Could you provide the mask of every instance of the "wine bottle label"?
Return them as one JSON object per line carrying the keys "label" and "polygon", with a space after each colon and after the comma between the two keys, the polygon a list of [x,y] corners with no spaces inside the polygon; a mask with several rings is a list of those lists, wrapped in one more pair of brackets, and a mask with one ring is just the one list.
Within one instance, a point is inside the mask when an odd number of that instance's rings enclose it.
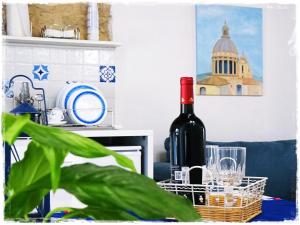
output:
{"label": "wine bottle label", "polygon": [[172,180],[178,181],[182,181],[179,183],[183,183],[188,184],[189,182],[189,167],[182,167],[175,165],[171,167],[172,175]]}
{"label": "wine bottle label", "polygon": [[180,171],[174,171],[175,179],[175,180],[180,181],[182,180],[182,172]]}
{"label": "wine bottle label", "polygon": [[190,182],[189,177],[189,167],[183,167],[181,168],[182,178],[182,183],[187,184],[191,183]]}

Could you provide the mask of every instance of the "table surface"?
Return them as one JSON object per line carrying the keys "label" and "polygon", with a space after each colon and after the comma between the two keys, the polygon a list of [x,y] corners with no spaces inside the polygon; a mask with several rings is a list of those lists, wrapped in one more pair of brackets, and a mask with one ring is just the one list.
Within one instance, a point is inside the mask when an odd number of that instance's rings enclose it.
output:
{"label": "table surface", "polygon": [[296,201],[290,201],[284,200],[277,198],[273,198],[269,197],[264,199],[262,203],[262,213],[256,217],[251,220],[250,222],[263,221],[280,221],[291,220],[295,220],[297,212],[296,205]]}
{"label": "table surface", "polygon": [[[267,221],[278,221],[295,220],[297,212],[296,203],[295,201],[290,201],[284,200],[277,198],[268,197],[264,197],[264,199],[262,202],[262,213],[251,220],[248,222]],[[60,212],[62,213],[55,213],[53,216],[54,222],[56,218],[60,218],[66,213]],[[165,222],[170,222],[167,220],[160,220],[158,221]],[[173,221],[175,220],[171,220],[169,221]]]}

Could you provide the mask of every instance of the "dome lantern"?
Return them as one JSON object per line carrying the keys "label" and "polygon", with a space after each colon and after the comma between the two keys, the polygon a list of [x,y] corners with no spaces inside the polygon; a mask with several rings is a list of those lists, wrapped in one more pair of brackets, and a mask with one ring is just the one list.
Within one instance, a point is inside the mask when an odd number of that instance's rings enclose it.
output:
{"label": "dome lantern", "polygon": [[226,19],[222,28],[222,38],[229,38],[230,37],[229,34],[229,27],[227,26]]}
{"label": "dome lantern", "polygon": [[237,58],[238,53],[237,49],[235,45],[231,39],[230,40],[229,32],[229,28],[225,20],[223,27],[222,28],[222,35],[220,39],[216,42],[213,48],[213,54],[226,53],[233,53]]}

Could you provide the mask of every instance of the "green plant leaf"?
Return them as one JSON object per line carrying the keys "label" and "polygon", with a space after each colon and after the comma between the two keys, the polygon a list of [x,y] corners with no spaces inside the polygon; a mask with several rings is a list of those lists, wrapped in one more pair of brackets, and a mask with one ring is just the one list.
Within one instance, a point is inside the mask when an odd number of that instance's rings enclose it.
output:
{"label": "green plant leaf", "polygon": [[17,117],[10,114],[4,113],[2,113],[2,130],[3,140],[7,142],[9,145],[13,144],[16,139],[20,134],[21,133],[23,128],[30,120],[30,116],[28,115],[19,116]]}
{"label": "green plant leaf", "polygon": [[65,158],[67,154],[67,151],[62,149],[49,148],[46,146],[41,146],[41,148],[50,166],[51,176],[51,183],[53,191],[55,192],[55,191],[58,186],[61,172],[61,168],[60,168],[63,163]]}
{"label": "green plant leaf", "polygon": [[78,198],[83,203],[93,208],[113,209],[115,211],[130,211],[145,219],[160,219],[168,217],[176,218],[180,221],[194,221],[200,218],[199,214],[195,210],[191,202],[182,197],[176,195],[165,191],[158,187],[152,179],[139,174],[130,172],[114,166],[99,167],[93,164],[86,163],[62,168],[61,180],[59,187],[64,189]]}
{"label": "green plant leaf", "polygon": [[88,158],[103,157],[111,155],[113,156],[118,164],[131,170],[136,171],[135,167],[133,163],[130,159],[123,155],[117,153],[104,147],[104,146],[93,140],[71,132],[65,130],[60,128],[51,127],[40,125],[31,121],[30,120],[29,115],[21,116],[16,116],[6,113],[2,113],[3,120],[2,122],[5,129],[2,131],[4,138],[4,140],[11,144],[15,141],[16,137],[22,132],[23,132],[30,136],[34,140],[42,145],[48,146],[50,148],[62,150],[66,150],[75,155],[82,157]]}
{"label": "green plant leaf", "polygon": [[61,168],[60,167],[67,153],[70,152],[76,155],[89,158],[113,155],[118,163],[122,166],[134,170],[133,162],[126,157],[105,148],[101,145],[94,141],[76,134],[57,128],[42,126],[30,121],[28,117],[18,117],[7,114],[3,116],[6,126],[3,130],[3,135],[8,143],[12,144],[18,135],[23,132],[31,136],[33,141],[30,143],[23,159],[12,166],[9,177],[8,183],[5,189],[7,197],[5,204],[5,218],[26,218],[28,213],[34,209],[41,201],[44,196],[52,189],[60,188],[64,189],[75,196],[83,203],[88,206],[83,209],[72,209],[72,213],[66,216],[90,217],[97,220],[112,219],[120,219],[133,220],[133,216],[128,214],[128,210],[145,219],[159,219],[167,217],[177,218],[180,221],[192,221],[199,220],[199,216],[194,209],[191,202],[181,197],[167,192],[158,187],[154,181],[142,175],[113,166],[105,167],[101,167],[91,164],[84,164]]}
{"label": "green plant leaf", "polygon": [[[41,187],[34,188],[30,187],[45,176],[49,175],[50,171],[50,167],[48,161],[42,151],[40,145],[32,141],[29,145],[27,150],[25,153],[23,160],[13,164],[11,168],[7,185],[6,190],[7,199],[5,203],[5,218],[23,218],[39,204],[44,196],[50,189],[50,178],[47,183],[43,185],[39,184]],[[43,180],[43,182],[47,182],[47,180]]]}
{"label": "green plant leaf", "polygon": [[[182,197],[165,191],[158,187],[154,181],[142,175],[127,171],[121,168],[113,166],[99,167],[93,164],[86,163],[86,164],[75,165],[68,167],[63,167],[59,187],[64,189],[78,198],[83,203],[88,207],[81,209],[72,209],[70,214],[67,215],[66,218],[78,217],[85,218],[89,217],[98,220],[132,220],[137,219],[127,212],[132,212],[141,218],[150,220],[168,218],[175,218],[181,221],[196,221],[200,220],[200,216],[195,210],[191,202]],[[5,210],[6,216],[11,214],[13,218],[21,217],[32,210],[34,205],[41,199],[42,195],[50,190],[50,174],[41,178],[33,184],[29,185],[19,194],[17,198],[13,198],[10,205],[14,213],[7,213],[8,206],[7,204]],[[36,190],[42,194],[37,199]],[[25,205],[21,205],[23,201]],[[33,203],[31,200],[33,196]]]}
{"label": "green plant leaf", "polygon": [[[28,214],[29,213],[37,206],[39,205],[43,198],[49,191],[51,189],[46,189],[34,188],[31,190],[23,190],[15,195],[14,195],[6,202],[4,210],[5,219],[19,219],[26,218]],[[50,179],[49,181],[49,187],[50,185]]]}
{"label": "green plant leaf", "polygon": [[24,189],[29,185],[32,184],[41,178],[49,174],[50,173],[50,169],[48,161],[43,153],[39,144],[34,141],[31,141],[24,156],[23,160],[20,161],[13,164],[10,172],[7,187],[7,194],[9,198],[11,194],[14,194]]}
{"label": "green plant leaf", "polygon": [[130,159],[125,156],[119,154],[114,151],[110,150],[93,140],[79,135],[59,128],[43,126],[30,121],[23,127],[23,131],[31,137],[42,145],[48,146],[50,148],[62,150],[66,150],[75,155],[82,157],[88,158],[103,157],[111,155],[115,158],[118,164],[131,170],[136,171],[133,163]]}

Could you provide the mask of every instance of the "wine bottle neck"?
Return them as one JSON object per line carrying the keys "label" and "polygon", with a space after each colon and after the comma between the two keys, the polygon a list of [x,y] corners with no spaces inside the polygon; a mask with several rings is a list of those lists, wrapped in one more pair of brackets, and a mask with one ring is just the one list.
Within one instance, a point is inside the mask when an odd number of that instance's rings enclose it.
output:
{"label": "wine bottle neck", "polygon": [[181,104],[181,114],[192,114],[194,113],[194,109],[193,104]]}

